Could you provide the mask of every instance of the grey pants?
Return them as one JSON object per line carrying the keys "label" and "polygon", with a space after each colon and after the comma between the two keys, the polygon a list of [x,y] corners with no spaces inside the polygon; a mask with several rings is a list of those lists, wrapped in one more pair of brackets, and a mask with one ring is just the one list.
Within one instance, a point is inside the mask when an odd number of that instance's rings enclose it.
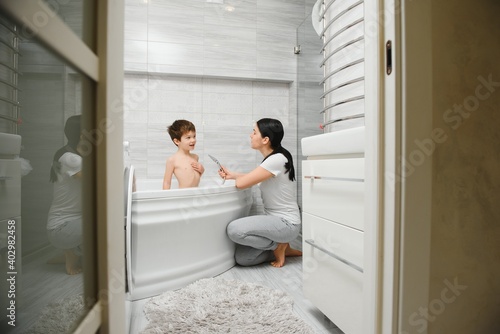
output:
{"label": "grey pants", "polygon": [[49,240],[53,246],[60,249],[69,250],[73,250],[76,255],[82,255],[82,219],[80,218],[70,221],[66,222],[53,229],[48,229],[48,234]]}
{"label": "grey pants", "polygon": [[242,218],[232,221],[227,227],[227,233],[230,239],[236,243],[235,259],[238,264],[244,266],[249,266],[271,261],[275,260],[273,250],[276,249],[278,243],[287,243],[294,240],[299,234],[301,230],[301,224],[293,224],[282,218],[269,215],[256,215]]}

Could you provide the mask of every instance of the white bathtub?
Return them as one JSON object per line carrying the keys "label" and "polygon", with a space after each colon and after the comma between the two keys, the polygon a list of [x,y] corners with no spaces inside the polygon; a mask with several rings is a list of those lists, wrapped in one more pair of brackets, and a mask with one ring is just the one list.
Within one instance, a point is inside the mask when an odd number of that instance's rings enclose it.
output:
{"label": "white bathtub", "polygon": [[129,194],[126,199],[126,218],[127,296],[130,301],[157,295],[165,291],[179,289],[199,279],[218,275],[234,266],[234,243],[226,236],[226,225],[233,220],[248,215],[252,202],[251,189],[237,190],[232,182],[227,181],[223,186],[220,179],[209,180],[204,176],[199,188],[161,190],[163,180],[136,180],[134,192],[133,165],[125,173],[125,184]]}

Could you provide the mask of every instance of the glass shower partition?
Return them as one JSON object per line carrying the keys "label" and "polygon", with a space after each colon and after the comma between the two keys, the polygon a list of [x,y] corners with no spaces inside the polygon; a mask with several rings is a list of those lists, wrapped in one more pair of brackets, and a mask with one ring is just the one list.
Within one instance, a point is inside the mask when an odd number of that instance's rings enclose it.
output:
{"label": "glass shower partition", "polygon": [[297,132],[298,144],[297,151],[298,160],[296,164],[298,185],[298,203],[302,208],[302,185],[301,181],[302,175],[302,159],[301,139],[307,137],[324,133],[320,126],[323,122],[323,115],[320,113],[323,108],[323,100],[320,98],[323,93],[323,87],[320,83],[323,78],[323,70],[320,66],[323,56],[321,51],[323,43],[313,27],[312,23],[311,14],[306,18],[297,29],[297,48],[296,52],[299,52],[297,66],[297,115],[298,119]]}

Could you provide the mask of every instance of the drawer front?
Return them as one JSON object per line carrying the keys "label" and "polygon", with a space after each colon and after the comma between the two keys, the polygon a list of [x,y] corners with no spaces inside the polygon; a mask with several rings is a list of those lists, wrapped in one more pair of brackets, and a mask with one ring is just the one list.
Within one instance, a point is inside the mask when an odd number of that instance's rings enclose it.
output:
{"label": "drawer front", "polygon": [[354,159],[306,160],[302,162],[302,191],[303,211],[362,231],[364,230],[364,158],[358,158]]}
{"label": "drawer front", "polygon": [[362,268],[363,238],[363,232],[318,218],[305,213],[303,223],[303,285],[304,295],[320,310],[346,334],[352,334],[361,333],[362,328],[363,274],[340,259]]}

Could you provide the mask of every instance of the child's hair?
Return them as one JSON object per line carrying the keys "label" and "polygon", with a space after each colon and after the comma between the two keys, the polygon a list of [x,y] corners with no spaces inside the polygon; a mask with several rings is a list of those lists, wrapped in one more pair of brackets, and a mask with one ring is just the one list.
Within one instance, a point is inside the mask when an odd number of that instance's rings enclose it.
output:
{"label": "child's hair", "polygon": [[181,140],[182,135],[190,131],[196,132],[195,126],[192,122],[185,120],[176,120],[171,125],[167,127],[167,130],[173,142],[174,139]]}
{"label": "child's hair", "polygon": [[284,172],[289,174],[289,181],[295,181],[295,175],[292,156],[289,151],[281,146],[281,142],[284,136],[284,130],[282,124],[279,120],[275,119],[268,118],[264,118],[257,121],[257,126],[261,134],[262,138],[268,137],[271,143],[271,146],[273,150],[263,161],[267,159],[271,155],[279,153],[283,154],[288,160],[284,166],[286,171]]}

